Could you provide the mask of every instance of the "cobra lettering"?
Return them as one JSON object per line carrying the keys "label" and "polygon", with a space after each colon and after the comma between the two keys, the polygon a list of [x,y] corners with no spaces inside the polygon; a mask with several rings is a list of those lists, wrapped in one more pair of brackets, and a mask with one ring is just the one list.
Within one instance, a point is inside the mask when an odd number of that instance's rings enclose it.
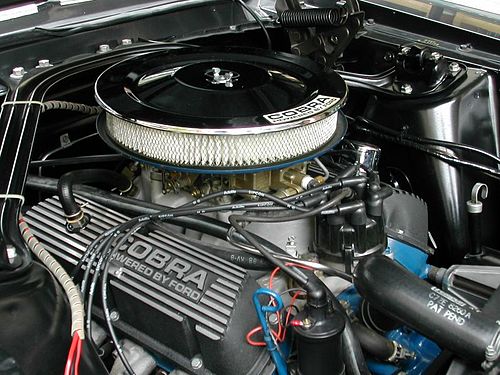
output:
{"label": "cobra lettering", "polygon": [[191,292],[195,290],[191,287],[187,285],[193,285],[199,290],[204,291],[208,273],[204,270],[193,270],[193,266],[189,263],[181,258],[175,257],[163,250],[155,248],[149,244],[142,241],[136,241],[126,250],[127,256],[123,254],[119,254],[114,258],[128,267],[136,270],[148,276],[154,275],[153,279],[185,295],[187,290]]}
{"label": "cobra lettering", "polygon": [[274,124],[284,123],[305,118],[322,112],[329,108],[333,106],[340,100],[339,98],[321,95],[319,95],[309,102],[295,108],[284,111],[269,114],[262,116],[266,119],[271,123]]}

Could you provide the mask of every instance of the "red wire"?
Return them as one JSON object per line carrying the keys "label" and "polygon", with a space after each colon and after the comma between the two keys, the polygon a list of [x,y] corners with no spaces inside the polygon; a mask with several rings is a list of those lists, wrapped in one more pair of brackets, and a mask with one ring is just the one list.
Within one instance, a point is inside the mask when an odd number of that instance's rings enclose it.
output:
{"label": "red wire", "polygon": [[[282,326],[281,322],[280,313],[276,311],[278,322],[278,330],[277,334],[274,330],[271,330],[272,333],[276,338],[278,342],[284,341],[286,334],[286,330],[291,314],[292,307],[298,297],[303,291],[299,291],[292,297],[290,305],[288,309],[285,321],[285,327]],[[253,329],[246,334],[246,340],[249,345],[256,346],[264,346],[267,345],[263,342],[253,341],[252,336],[263,329],[259,326]],[[277,274],[281,269],[280,267],[276,267],[270,274],[269,283],[269,289],[272,289],[273,281]],[[311,267],[294,263],[285,263],[285,266],[288,266],[300,268],[312,271],[314,269]],[[270,298],[272,299],[271,303],[275,305],[274,299]]]}
{"label": "red wire", "polygon": [[72,367],[75,351],[76,350],[78,345],[78,341],[80,341],[78,334],[74,334],[73,337],[69,351],[65,367],[64,375],[70,375]]}
{"label": "red wire", "polygon": [[[264,342],[254,341],[252,338],[253,335],[258,332],[262,331],[262,327],[261,326],[257,326],[247,333],[246,338],[248,344],[252,346],[266,346],[266,343]],[[278,340],[279,340],[278,334],[273,330],[271,330],[272,335]]]}
{"label": "red wire", "polygon": [[269,289],[273,289],[272,286],[273,280],[276,275],[280,270],[280,267],[276,267],[272,272],[270,275],[269,284]]}
{"label": "red wire", "polygon": [[280,337],[280,341],[284,341],[286,337],[286,333],[290,317],[291,317],[291,312],[294,304],[300,294],[305,293],[302,291],[297,291],[292,298],[289,306],[288,309],[285,320],[285,326],[283,331],[283,335],[284,336]]}
{"label": "red wire", "polygon": [[82,351],[82,340],[80,339],[78,339],[78,343],[77,345],[75,362],[74,369],[74,375],[79,375],[79,368]]}

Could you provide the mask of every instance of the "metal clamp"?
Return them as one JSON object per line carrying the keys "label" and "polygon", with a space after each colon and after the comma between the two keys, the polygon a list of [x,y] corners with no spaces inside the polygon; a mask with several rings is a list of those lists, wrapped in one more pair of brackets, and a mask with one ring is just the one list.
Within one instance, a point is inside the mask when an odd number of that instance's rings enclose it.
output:
{"label": "metal clamp", "polygon": [[[498,361],[500,357],[500,327],[493,337],[490,343],[487,347],[485,351],[485,360],[482,364],[483,369],[488,370],[492,368]],[[500,320],[496,323],[500,325]]]}

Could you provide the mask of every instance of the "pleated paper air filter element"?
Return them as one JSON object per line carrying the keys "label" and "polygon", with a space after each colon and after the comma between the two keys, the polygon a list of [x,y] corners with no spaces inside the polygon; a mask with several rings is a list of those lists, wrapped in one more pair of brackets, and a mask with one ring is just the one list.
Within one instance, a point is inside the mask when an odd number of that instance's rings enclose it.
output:
{"label": "pleated paper air filter element", "polygon": [[346,130],[345,120],[338,112],[345,102],[347,94],[345,82],[334,72],[326,73],[310,60],[292,55],[256,50],[230,48],[211,50],[190,48],[149,53],[123,61],[109,68],[98,79],[95,87],[97,102],[106,110],[97,123],[99,132],[106,142],[131,158],[165,168],[208,173],[233,173],[255,171],[281,167],[313,158],[328,150],[341,140]]}

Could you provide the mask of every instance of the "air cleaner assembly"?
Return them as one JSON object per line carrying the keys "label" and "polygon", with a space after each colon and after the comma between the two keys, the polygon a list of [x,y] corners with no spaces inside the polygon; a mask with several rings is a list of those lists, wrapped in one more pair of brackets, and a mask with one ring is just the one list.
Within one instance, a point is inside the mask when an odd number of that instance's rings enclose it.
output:
{"label": "air cleaner assembly", "polygon": [[108,144],[133,159],[166,168],[207,173],[244,173],[281,167],[314,158],[330,149],[342,139],[346,130],[345,118],[337,113],[347,99],[347,86],[336,72],[323,72],[321,67],[307,59],[288,54],[241,48],[207,49],[189,48],[148,53],[125,60],[109,68],[98,78],[95,88],[96,99],[105,111],[98,121],[99,133]]}

